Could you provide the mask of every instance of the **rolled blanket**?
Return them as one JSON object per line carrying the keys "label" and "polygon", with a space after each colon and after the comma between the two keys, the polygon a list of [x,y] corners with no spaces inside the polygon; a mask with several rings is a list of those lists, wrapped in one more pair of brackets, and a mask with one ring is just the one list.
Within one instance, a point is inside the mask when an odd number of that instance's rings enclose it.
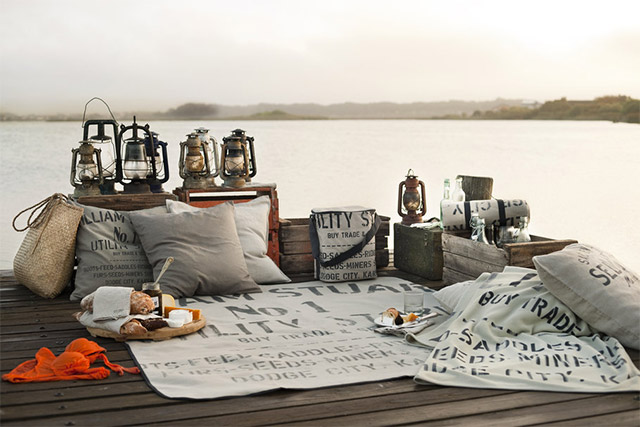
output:
{"label": "rolled blanket", "polygon": [[453,202],[447,201],[442,203],[442,224],[445,231],[466,230],[470,229],[469,221],[473,213],[477,213],[479,217],[485,219],[486,226],[497,225],[518,226],[519,219],[522,217],[530,217],[530,210],[526,201],[522,200],[509,200],[493,199],[491,200],[482,200],[463,202]]}

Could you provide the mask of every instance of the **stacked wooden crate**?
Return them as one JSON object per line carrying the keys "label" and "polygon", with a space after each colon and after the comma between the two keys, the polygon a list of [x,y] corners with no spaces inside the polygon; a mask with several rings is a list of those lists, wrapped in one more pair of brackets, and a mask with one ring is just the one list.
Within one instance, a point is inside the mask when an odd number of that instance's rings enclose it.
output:
{"label": "stacked wooden crate", "polygon": [[[309,218],[296,218],[294,219],[280,219],[279,233],[280,255],[280,267],[283,272],[288,275],[309,274],[313,273],[314,269],[314,261],[311,252],[311,245],[309,235]],[[389,217],[380,216],[382,223],[375,237],[376,245],[376,264],[377,268],[383,268],[389,266],[389,259],[388,238],[390,230]]]}
{"label": "stacked wooden crate", "polygon": [[466,234],[458,234],[442,233],[442,246],[444,266],[443,271],[443,284],[450,284],[474,279],[484,272],[502,272],[505,266],[516,266],[530,268],[534,268],[532,260],[533,256],[548,254],[562,249],[566,246],[578,242],[574,240],[557,240],[531,235],[532,242],[506,244],[501,248],[491,244],[485,244],[470,240],[468,231]]}

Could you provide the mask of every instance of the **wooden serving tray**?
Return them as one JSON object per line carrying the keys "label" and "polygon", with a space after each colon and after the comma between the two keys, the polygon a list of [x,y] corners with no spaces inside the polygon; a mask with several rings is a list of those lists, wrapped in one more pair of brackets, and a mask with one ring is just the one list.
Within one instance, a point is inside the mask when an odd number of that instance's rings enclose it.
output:
{"label": "wooden serving tray", "polygon": [[119,342],[123,342],[127,340],[140,340],[144,339],[148,340],[161,341],[170,339],[174,337],[190,334],[201,329],[207,324],[204,316],[199,319],[188,323],[179,328],[164,327],[143,334],[131,335],[127,335],[127,336],[103,329],[87,327],[88,332],[94,337],[112,338]]}

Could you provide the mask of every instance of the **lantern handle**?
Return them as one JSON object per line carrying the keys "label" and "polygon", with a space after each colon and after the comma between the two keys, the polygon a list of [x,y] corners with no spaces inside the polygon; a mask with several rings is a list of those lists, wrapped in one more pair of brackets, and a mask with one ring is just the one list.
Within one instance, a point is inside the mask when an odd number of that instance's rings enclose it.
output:
{"label": "lantern handle", "polygon": [[403,188],[405,185],[405,181],[403,181],[399,183],[398,192],[398,201],[397,212],[401,217],[405,214],[402,209],[402,192]]}
{"label": "lantern handle", "polygon": [[85,120],[87,108],[89,104],[90,103],[95,100],[98,100],[104,103],[104,104],[108,110],[112,118],[116,124],[118,124],[108,104],[102,98],[98,97],[93,97],[85,104],[82,121],[82,123],[81,127],[84,127]]}

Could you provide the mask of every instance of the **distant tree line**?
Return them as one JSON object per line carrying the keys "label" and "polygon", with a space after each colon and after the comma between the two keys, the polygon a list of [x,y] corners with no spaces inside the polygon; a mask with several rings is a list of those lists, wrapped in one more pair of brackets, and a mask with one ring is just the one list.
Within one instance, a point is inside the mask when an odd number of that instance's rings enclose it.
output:
{"label": "distant tree line", "polygon": [[536,108],[529,108],[521,106],[512,106],[486,111],[475,111],[471,116],[447,117],[445,118],[504,120],[605,120],[615,122],[640,123],[640,100],[627,96],[619,95],[617,96],[603,96],[590,101],[574,101],[568,100],[564,97],[558,100],[548,101]]}

